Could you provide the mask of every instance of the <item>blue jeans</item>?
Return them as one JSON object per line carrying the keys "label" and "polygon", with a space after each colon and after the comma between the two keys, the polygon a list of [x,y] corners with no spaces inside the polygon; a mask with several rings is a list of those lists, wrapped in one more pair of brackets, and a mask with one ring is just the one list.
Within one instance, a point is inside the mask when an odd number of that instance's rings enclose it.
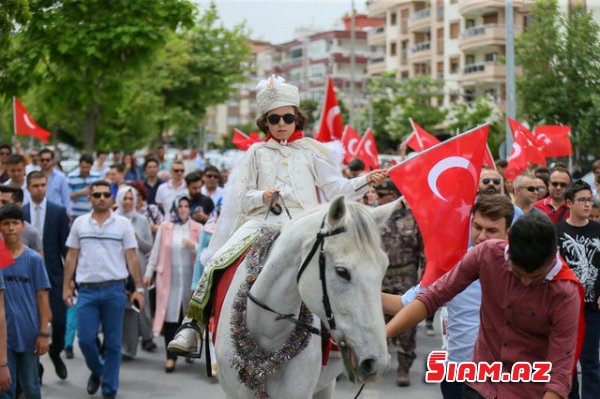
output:
{"label": "blue jeans", "polygon": [[585,313],[586,329],[580,360],[582,375],[582,399],[587,399],[598,398],[600,394],[600,361],[599,357],[600,335],[600,311],[590,311]]}
{"label": "blue jeans", "polygon": [[[120,281],[98,288],[80,287],[77,305],[77,330],[79,344],[87,366],[92,373],[101,376],[102,395],[116,395],[119,383],[119,375],[121,356],[122,328],[126,298],[124,289],[125,283]],[[99,328],[101,322],[104,339],[104,359],[101,359],[96,340]]]}
{"label": "blue jeans", "polygon": [[66,322],[65,343],[65,347],[73,348],[73,346],[77,325],[77,304],[75,303],[71,308],[67,308],[66,315],[67,320]]}
{"label": "blue jeans", "polygon": [[0,399],[11,399],[16,398],[16,385],[18,380],[25,399],[41,399],[41,394],[39,376],[39,357],[32,352],[17,352],[7,349],[8,364],[10,374],[12,379],[12,383],[8,391],[0,392]]}

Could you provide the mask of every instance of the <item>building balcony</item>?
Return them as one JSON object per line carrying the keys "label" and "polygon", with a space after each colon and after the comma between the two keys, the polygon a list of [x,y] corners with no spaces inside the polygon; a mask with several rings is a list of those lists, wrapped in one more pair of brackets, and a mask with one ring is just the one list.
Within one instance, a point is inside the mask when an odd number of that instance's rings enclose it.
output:
{"label": "building balcony", "polygon": [[368,31],[367,40],[367,42],[369,46],[373,46],[384,45],[386,40],[386,36],[385,27],[381,26],[383,27],[372,28],[372,29]]}
{"label": "building balcony", "polygon": [[369,17],[374,18],[382,18],[386,16],[386,12],[396,7],[400,3],[410,3],[411,0],[367,0],[367,10]]}
{"label": "building balcony", "polygon": [[[459,13],[464,16],[474,16],[481,15],[496,11],[505,8],[505,0],[461,0],[459,6]],[[513,0],[513,8],[520,9],[527,5],[531,0]]]}
{"label": "building balcony", "polygon": [[495,62],[482,62],[480,63],[475,63],[467,65],[463,68],[462,72],[459,77],[460,83],[464,86],[476,85],[483,82],[501,82],[506,80],[506,65]]}
{"label": "building balcony", "polygon": [[431,24],[432,19],[431,16],[431,8],[426,8],[411,14],[408,21],[408,27],[409,31],[414,32],[425,31],[429,31]]}
{"label": "building balcony", "polygon": [[413,46],[411,50],[410,61],[413,62],[421,62],[429,60],[432,58],[431,43],[429,41],[425,42],[418,43]]}
{"label": "building balcony", "polygon": [[374,58],[370,59],[367,67],[367,71],[368,75],[376,75],[380,74],[386,70],[386,66],[385,57],[376,57],[378,58]]}
{"label": "building balcony", "polygon": [[505,25],[493,24],[489,24],[487,25],[481,25],[469,28],[466,29],[462,34],[459,41],[459,47],[461,51],[486,46],[493,46],[504,45],[506,42],[506,38]]}

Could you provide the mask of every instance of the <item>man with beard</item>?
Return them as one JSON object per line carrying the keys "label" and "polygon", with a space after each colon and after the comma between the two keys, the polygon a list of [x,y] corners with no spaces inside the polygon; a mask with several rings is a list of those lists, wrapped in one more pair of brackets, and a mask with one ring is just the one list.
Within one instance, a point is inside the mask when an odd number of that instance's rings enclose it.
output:
{"label": "man with beard", "polygon": [[551,220],[555,224],[561,221],[566,220],[569,216],[569,209],[566,203],[565,196],[566,188],[571,182],[571,175],[565,168],[554,168],[550,176],[549,196],[540,201],[536,202],[534,206],[546,214]]}
{"label": "man with beard", "polygon": [[201,193],[202,185],[202,174],[198,171],[188,173],[185,178],[186,183],[190,200],[190,209],[192,217],[198,223],[205,224],[214,208],[214,204],[211,198]]}
{"label": "man with beard", "polygon": [[[485,168],[481,171],[478,190],[478,195],[488,195],[501,194],[505,195],[504,188],[503,179],[499,172],[493,169]],[[515,220],[524,215],[523,211],[517,206],[513,204],[514,208],[514,220]]]}

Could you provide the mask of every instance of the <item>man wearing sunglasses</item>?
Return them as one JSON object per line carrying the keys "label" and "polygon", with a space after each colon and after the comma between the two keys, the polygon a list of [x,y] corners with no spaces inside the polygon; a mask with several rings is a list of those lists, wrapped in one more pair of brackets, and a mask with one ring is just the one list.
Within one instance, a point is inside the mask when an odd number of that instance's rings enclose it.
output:
{"label": "man wearing sunglasses", "polygon": [[201,193],[206,196],[210,197],[215,205],[223,195],[223,188],[219,186],[220,180],[220,174],[219,169],[214,166],[210,165],[207,166],[202,174],[202,178],[203,184],[201,189]]}
{"label": "man wearing sunglasses", "polygon": [[42,171],[46,177],[47,181],[46,186],[46,196],[48,200],[65,208],[70,216],[72,212],[71,207],[70,192],[65,174],[55,168],[55,156],[53,151],[47,148],[43,148],[39,153],[39,159]]}
{"label": "man wearing sunglasses", "polygon": [[[580,179],[569,186],[565,194],[566,202],[571,212],[567,219],[556,224],[560,252],[563,258],[571,268],[585,289],[584,312],[586,328],[581,355],[579,360],[581,365],[582,387],[581,398],[588,398],[596,397],[600,391],[600,361],[599,354],[600,330],[600,224],[589,220],[594,200],[590,185]],[[579,397],[577,378],[574,378],[570,397]]]}
{"label": "man wearing sunglasses", "polygon": [[185,174],[185,167],[182,161],[176,160],[171,164],[170,171],[170,179],[166,182],[160,185],[157,190],[155,200],[157,205],[161,207],[163,211],[163,214],[167,214],[170,210],[170,208],[176,198],[187,193],[187,188],[184,180]]}
{"label": "man wearing sunglasses", "polygon": [[[124,311],[125,307],[125,283],[130,273],[136,288],[131,298],[132,303],[137,301],[140,309],[144,307],[144,292],[136,250],[137,244],[133,227],[129,220],[110,211],[113,201],[109,183],[100,179],[90,184],[90,201],[92,205],[92,212],[78,217],[74,222],[66,244],[69,249],[66,258],[63,285],[63,300],[68,307],[72,306],[73,291],[70,283],[77,268],[76,281],[79,288],[77,307],[77,334],[81,350],[91,374],[88,380],[87,389],[88,394],[94,395],[102,385],[103,399],[115,398],[118,388]],[[102,360],[95,340],[101,323],[103,332],[105,349]]]}
{"label": "man wearing sunglasses", "polygon": [[[384,225],[380,227],[382,243],[389,260],[389,265],[383,281],[382,292],[397,295],[401,295],[417,284],[418,280],[418,271],[425,265],[424,246],[421,234],[411,211],[404,206],[395,211]],[[391,341],[397,349],[398,363],[396,384],[401,387],[410,386],[409,371],[416,356],[416,328],[414,327],[397,335]],[[383,205],[396,200],[401,194],[390,178],[386,178],[382,184],[375,187],[379,200],[379,205]]]}
{"label": "man wearing sunglasses", "polygon": [[541,211],[533,205],[538,201],[538,192],[545,187],[538,186],[536,177],[529,173],[524,173],[518,176],[517,176],[514,182],[515,197],[514,204],[520,208],[525,214],[530,213],[535,214],[541,217],[546,217],[546,214]]}
{"label": "man wearing sunglasses", "polygon": [[486,168],[481,171],[479,183],[478,194],[486,194],[490,195],[503,193],[503,181],[502,177],[498,171],[492,169]]}
{"label": "man wearing sunglasses", "polygon": [[561,221],[566,220],[569,216],[569,209],[566,203],[565,196],[566,190],[571,181],[571,175],[565,168],[555,168],[550,175],[549,196],[535,203],[534,206],[546,214],[550,219],[555,224]]}

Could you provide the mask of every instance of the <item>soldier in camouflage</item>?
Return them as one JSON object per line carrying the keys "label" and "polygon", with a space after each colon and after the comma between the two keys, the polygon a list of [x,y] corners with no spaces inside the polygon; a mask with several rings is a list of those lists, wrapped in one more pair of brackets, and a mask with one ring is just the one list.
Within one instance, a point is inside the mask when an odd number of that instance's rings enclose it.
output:
{"label": "soldier in camouflage", "polygon": [[[423,241],[415,220],[410,210],[404,206],[394,212],[388,221],[380,229],[384,249],[389,259],[389,266],[383,281],[383,292],[400,295],[418,283],[418,270],[425,265],[423,249]],[[397,349],[398,359],[397,386],[410,386],[409,371],[416,356],[416,342],[415,337],[417,328],[413,328],[400,334],[393,339],[393,343]],[[400,198],[400,192],[389,178],[376,188],[380,206]]]}

